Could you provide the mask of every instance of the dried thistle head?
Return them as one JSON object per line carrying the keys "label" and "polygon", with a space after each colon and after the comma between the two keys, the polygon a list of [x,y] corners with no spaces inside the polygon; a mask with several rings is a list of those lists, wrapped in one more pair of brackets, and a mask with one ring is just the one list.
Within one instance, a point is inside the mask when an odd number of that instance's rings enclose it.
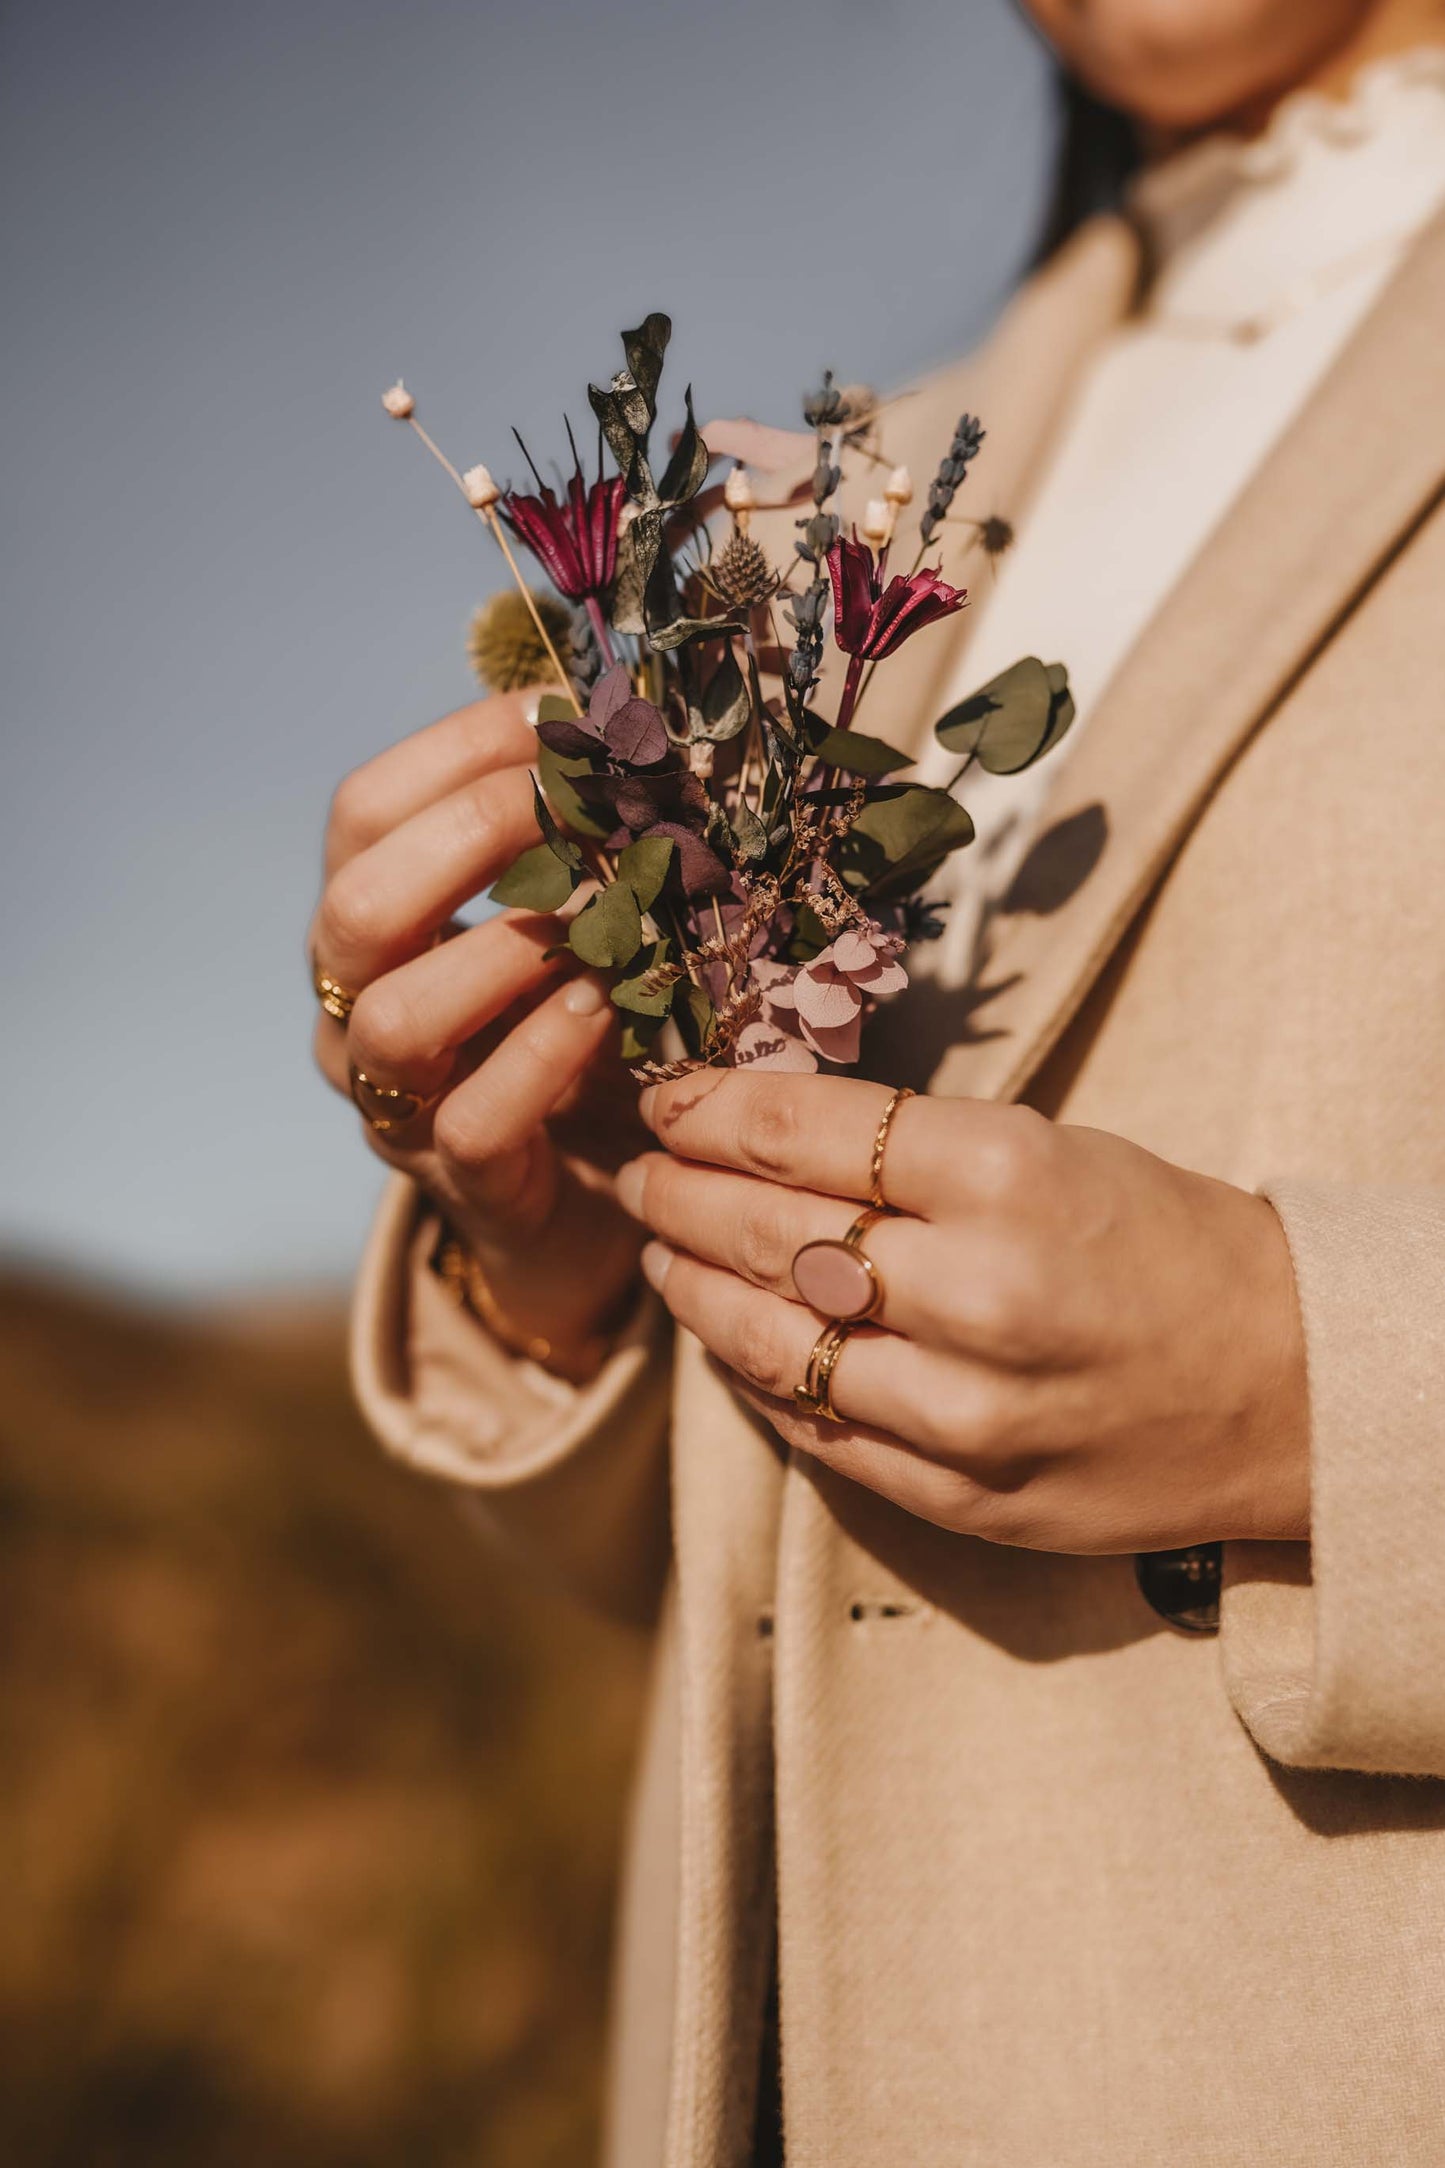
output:
{"label": "dried thistle head", "polygon": [[739,528],[734,530],[706,567],[707,583],[724,603],[733,608],[751,608],[767,600],[775,590],[777,581],[765,552],[753,538]]}
{"label": "dried thistle head", "polygon": [[[470,623],[467,643],[469,657],[478,680],[488,690],[500,693],[549,682],[556,675],[523,595],[514,588],[497,593],[475,611]],[[551,596],[533,593],[532,600],[558,651],[565,656],[572,640],[572,615]]]}

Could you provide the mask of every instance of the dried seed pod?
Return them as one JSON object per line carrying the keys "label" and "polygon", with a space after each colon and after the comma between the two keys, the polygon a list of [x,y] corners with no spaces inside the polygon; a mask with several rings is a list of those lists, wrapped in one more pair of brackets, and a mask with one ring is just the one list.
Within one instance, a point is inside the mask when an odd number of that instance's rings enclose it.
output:
{"label": "dried seed pod", "polygon": [[463,492],[468,502],[475,510],[485,511],[500,500],[502,493],[486,465],[478,464],[465,471],[461,478]]}
{"label": "dried seed pod", "polygon": [[382,394],[382,404],[387,414],[393,418],[404,420],[410,419],[415,409],[415,398],[399,378],[396,383]]}
{"label": "dried seed pod", "polygon": [[738,608],[750,608],[766,600],[774,591],[776,580],[766,555],[758,543],[740,529],[735,530],[711,561],[707,571],[711,584],[727,603]]}
{"label": "dried seed pod", "polygon": [[897,508],[906,507],[913,499],[914,491],[910,473],[907,465],[899,465],[892,469],[885,486],[884,495],[887,502]]}
{"label": "dried seed pod", "polygon": [[867,502],[861,529],[862,536],[877,552],[886,547],[892,537],[894,516],[891,504],[883,499],[872,499]]}
{"label": "dried seed pod", "polygon": [[[468,631],[467,651],[478,681],[491,692],[504,692],[551,682],[556,674],[521,591],[510,588],[496,594],[474,612]],[[572,638],[572,615],[551,596],[533,592],[533,602],[557,649],[565,657]]]}

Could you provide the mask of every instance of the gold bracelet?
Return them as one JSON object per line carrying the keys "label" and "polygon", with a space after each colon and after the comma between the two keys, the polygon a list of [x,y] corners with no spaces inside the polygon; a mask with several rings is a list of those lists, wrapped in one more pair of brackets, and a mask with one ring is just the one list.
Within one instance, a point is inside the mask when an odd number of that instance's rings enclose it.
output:
{"label": "gold bracelet", "polygon": [[585,1384],[596,1376],[611,1349],[608,1337],[599,1334],[563,1353],[546,1335],[524,1333],[507,1317],[479,1262],[459,1236],[443,1224],[430,1261],[431,1267],[460,1307],[466,1308],[509,1355],[534,1362],[573,1384]]}

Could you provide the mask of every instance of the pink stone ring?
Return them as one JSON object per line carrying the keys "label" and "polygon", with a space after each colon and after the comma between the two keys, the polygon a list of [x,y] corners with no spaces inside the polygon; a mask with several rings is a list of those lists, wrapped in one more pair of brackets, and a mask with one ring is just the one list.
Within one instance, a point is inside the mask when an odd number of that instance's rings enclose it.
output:
{"label": "pink stone ring", "polygon": [[886,1209],[870,1205],[855,1220],[842,1238],[812,1241],[800,1247],[792,1259],[791,1274],[795,1288],[802,1301],[824,1317],[839,1322],[858,1323],[873,1315],[881,1306],[884,1295],[882,1279],[875,1264],[861,1248],[862,1238],[873,1225],[888,1215]]}

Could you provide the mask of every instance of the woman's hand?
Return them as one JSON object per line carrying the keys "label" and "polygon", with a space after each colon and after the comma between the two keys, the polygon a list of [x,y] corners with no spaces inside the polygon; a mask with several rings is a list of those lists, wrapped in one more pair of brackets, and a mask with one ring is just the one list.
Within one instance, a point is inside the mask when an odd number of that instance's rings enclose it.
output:
{"label": "woman's hand", "polygon": [[1269,1204],[1243,1190],[1182,1170],[1113,1135],[1055,1125],[1029,1110],[964,1100],[908,1099],[898,1109],[887,1139],[882,1188],[897,1212],[863,1237],[886,1291],[878,1317],[849,1336],[831,1377],[836,1426],[792,1404],[823,1321],[796,1299],[790,1263],[803,1243],[843,1236],[867,1195],[872,1144],[888,1092],[858,1080],[724,1071],[694,1075],[644,1094],[643,1115],[662,1147],[621,1171],[618,1194],[656,1236],[642,1263],[675,1318],[703,1342],[783,1438],[926,1520],[998,1542],[1078,1554],[1155,1550],[1222,1538],[1297,1539],[1308,1534],[1308,1415],[1301,1322],[1284,1234]]}
{"label": "woman's hand", "polygon": [[529,768],[536,746],[519,694],[469,705],[385,752],[346,778],[335,795],[326,837],[324,889],[308,937],[315,965],[356,998],[346,1025],[321,1015],[314,1044],[318,1065],[339,1092],[349,1095],[353,1069],[382,1090],[414,1094],[423,1109],[403,1125],[365,1132],[382,1159],[416,1177],[471,1248],[518,1337],[544,1336],[559,1350],[586,1342],[635,1278],[639,1236],[614,1199],[611,1172],[644,1139],[634,1112],[634,1091],[615,1049],[616,1018],[602,984],[546,950],[566,934],[557,919],[512,911],[460,930],[452,916],[538,840]]}

